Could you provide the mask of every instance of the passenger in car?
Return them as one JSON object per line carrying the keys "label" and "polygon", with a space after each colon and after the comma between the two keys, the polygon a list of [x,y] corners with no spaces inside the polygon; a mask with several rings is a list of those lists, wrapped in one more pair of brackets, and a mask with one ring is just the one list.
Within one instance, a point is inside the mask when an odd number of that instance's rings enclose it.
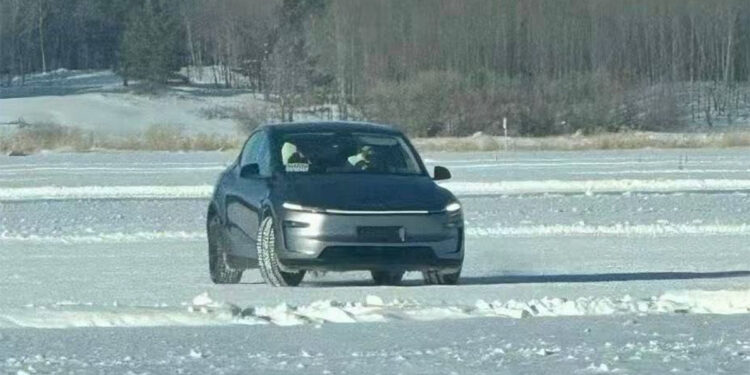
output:
{"label": "passenger in car", "polygon": [[361,170],[365,170],[369,169],[372,162],[372,158],[375,153],[370,145],[365,145],[360,148],[359,153],[348,158],[350,165],[357,169]]}

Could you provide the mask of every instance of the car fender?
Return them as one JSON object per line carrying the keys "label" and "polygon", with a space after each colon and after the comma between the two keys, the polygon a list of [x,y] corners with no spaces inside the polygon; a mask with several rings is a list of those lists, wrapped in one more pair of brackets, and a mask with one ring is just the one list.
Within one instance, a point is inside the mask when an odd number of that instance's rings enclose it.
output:
{"label": "car fender", "polygon": [[264,218],[270,215],[273,218],[276,231],[277,241],[281,241],[280,243],[284,244],[284,233],[281,222],[277,213],[277,209],[269,198],[265,198],[262,202],[260,207],[259,214],[259,222],[262,222]]}
{"label": "car fender", "polygon": [[264,198],[261,202],[259,207],[258,214],[259,223],[263,221],[266,216],[271,215],[275,220],[277,217],[275,209],[269,198]]}
{"label": "car fender", "polygon": [[231,173],[233,167],[229,166],[219,177],[214,187],[210,203],[209,204],[209,211],[213,207],[214,211],[218,216],[223,226],[225,226],[227,222],[226,212],[225,205],[225,200],[224,181],[227,173]]}

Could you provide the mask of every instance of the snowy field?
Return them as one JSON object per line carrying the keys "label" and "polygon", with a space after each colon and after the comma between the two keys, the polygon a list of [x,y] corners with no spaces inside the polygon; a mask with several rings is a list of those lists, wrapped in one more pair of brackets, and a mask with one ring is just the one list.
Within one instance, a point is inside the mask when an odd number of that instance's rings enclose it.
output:
{"label": "snowy field", "polygon": [[190,86],[170,86],[157,95],[138,94],[122,85],[122,79],[111,71],[75,71],[59,70],[43,74],[28,75],[24,86],[14,80],[14,86],[0,88],[0,124],[16,122],[22,120],[28,123],[48,123],[70,127],[74,127],[108,136],[115,135],[124,136],[140,134],[153,125],[178,127],[189,134],[200,133],[227,135],[236,133],[236,122],[231,118],[237,110],[259,110],[268,106],[254,94],[244,90],[221,90],[210,84],[198,84]]}
{"label": "snowy field", "polygon": [[444,184],[460,197],[467,213],[467,248],[463,278],[459,286],[424,286],[418,273],[410,273],[402,287],[375,287],[366,273],[332,273],[307,277],[300,288],[265,287],[257,271],[246,271],[241,285],[215,286],[208,279],[204,226],[207,200],[216,176],[234,157],[226,153],[46,153],[20,158],[0,157],[0,373],[415,373],[744,373],[750,369],[750,151],[730,150],[426,154],[428,164],[449,166],[455,178]]}

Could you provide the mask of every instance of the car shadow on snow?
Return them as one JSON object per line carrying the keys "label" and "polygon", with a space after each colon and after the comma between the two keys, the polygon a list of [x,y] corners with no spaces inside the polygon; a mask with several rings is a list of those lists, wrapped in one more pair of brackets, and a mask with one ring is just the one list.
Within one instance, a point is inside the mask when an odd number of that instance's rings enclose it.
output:
{"label": "car shadow on snow", "polygon": [[[305,279],[301,285],[305,287],[381,287],[389,287],[386,285],[377,285],[371,280],[362,279],[340,280],[310,279],[311,280]],[[397,287],[406,287],[421,286],[425,285],[421,279],[404,279]]]}
{"label": "car shadow on snow", "polygon": [[649,272],[615,273],[575,274],[531,275],[475,276],[466,276],[461,278],[460,284],[469,285],[510,284],[543,283],[572,283],[605,282],[639,281],[660,280],[714,279],[719,278],[750,277],[750,271],[721,271],[717,272]]}
{"label": "car shadow on snow", "polygon": [[[573,274],[527,275],[518,274],[514,275],[482,276],[462,276],[458,285],[491,285],[514,284],[557,283],[584,283],[667,280],[710,279],[729,278],[750,277],[750,271],[739,270],[739,271],[697,272],[649,272],[615,273]],[[362,279],[348,279],[328,280],[324,278],[313,277],[304,279],[302,287],[371,287],[376,286],[372,280]],[[426,286],[420,278],[407,278],[400,283],[400,287]],[[262,284],[262,281],[248,284]]]}

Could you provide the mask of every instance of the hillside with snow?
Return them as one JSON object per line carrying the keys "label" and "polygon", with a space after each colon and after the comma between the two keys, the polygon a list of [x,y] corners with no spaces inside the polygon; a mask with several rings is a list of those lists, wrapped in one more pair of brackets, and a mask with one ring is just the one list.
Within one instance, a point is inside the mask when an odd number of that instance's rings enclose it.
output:
{"label": "hillside with snow", "polygon": [[[110,71],[76,71],[59,70],[45,74],[28,75],[23,83],[17,76],[10,87],[0,87],[0,124],[23,122],[32,124],[45,123],[77,128],[98,133],[121,136],[139,134],[154,125],[178,127],[187,133],[234,134],[237,128],[237,112],[250,113],[267,111],[271,104],[263,101],[257,95],[246,90],[217,88],[213,83],[167,86],[152,93],[139,91],[138,85],[123,87],[122,78]],[[210,81],[206,72],[205,80]]]}

